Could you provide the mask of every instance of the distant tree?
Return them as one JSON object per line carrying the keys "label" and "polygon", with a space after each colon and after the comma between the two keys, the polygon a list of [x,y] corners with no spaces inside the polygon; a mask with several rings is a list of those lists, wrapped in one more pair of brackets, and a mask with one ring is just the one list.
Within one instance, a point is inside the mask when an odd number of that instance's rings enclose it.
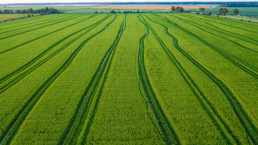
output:
{"label": "distant tree", "polygon": [[25,9],[24,10],[23,9],[21,13],[26,14],[27,12]]}
{"label": "distant tree", "polygon": [[233,12],[235,15],[239,14],[239,10],[238,9],[234,9]]}
{"label": "distant tree", "polygon": [[99,12],[97,11],[93,12],[96,14]]}
{"label": "distant tree", "polygon": [[200,12],[204,12],[205,10],[205,8],[199,8]]}
{"label": "distant tree", "polygon": [[137,13],[140,13],[139,9],[138,11],[137,9]]}
{"label": "distant tree", "polygon": [[221,14],[226,15],[228,12],[227,8],[220,8],[219,10],[219,14]]}
{"label": "distant tree", "polygon": [[46,7],[44,11],[45,11],[46,14],[49,10],[49,7]]}
{"label": "distant tree", "polygon": [[21,10],[16,10],[15,13],[20,14],[21,12]]}
{"label": "distant tree", "polygon": [[207,15],[211,16],[212,13],[210,12],[208,12]]}
{"label": "distant tree", "polygon": [[197,12],[195,13],[198,15],[201,13]]}
{"label": "distant tree", "polygon": [[173,12],[176,10],[175,6],[172,6],[171,8],[171,12],[172,10]]}
{"label": "distant tree", "polygon": [[183,7],[176,7],[175,11],[178,12],[184,12],[184,11]]}
{"label": "distant tree", "polygon": [[224,8],[220,8],[219,10],[219,14],[223,14],[224,12]]}
{"label": "distant tree", "polygon": [[113,10],[109,13],[115,13],[117,12]]}
{"label": "distant tree", "polygon": [[28,17],[31,17],[30,13],[29,15],[28,13]]}
{"label": "distant tree", "polygon": [[0,11],[0,15],[2,13],[1,9]]}
{"label": "distant tree", "polygon": [[224,13],[225,11],[224,15],[226,15],[228,13],[228,9],[226,8],[224,8]]}

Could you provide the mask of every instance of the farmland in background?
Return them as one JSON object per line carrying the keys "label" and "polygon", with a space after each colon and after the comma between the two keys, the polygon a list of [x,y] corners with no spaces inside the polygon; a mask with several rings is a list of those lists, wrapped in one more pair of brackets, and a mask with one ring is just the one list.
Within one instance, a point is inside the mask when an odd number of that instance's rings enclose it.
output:
{"label": "farmland in background", "polygon": [[26,14],[0,14],[0,21],[3,21],[16,19],[28,17],[27,16]]}
{"label": "farmland in background", "polygon": [[[258,75],[258,24],[234,20],[184,13],[96,14],[53,14],[9,21],[0,22],[0,144],[128,144],[258,144],[258,101],[257,97],[258,91],[257,79]],[[78,8],[73,10],[77,11],[84,8]]]}
{"label": "farmland in background", "polygon": [[[256,18],[257,20],[258,16],[258,8],[256,7],[224,7],[222,8],[227,8],[229,12],[227,13],[232,14],[233,14],[233,10],[236,9],[240,10],[239,11],[239,14],[252,18]],[[218,6],[214,6],[216,7],[206,8],[205,12],[208,12],[206,13],[210,12],[214,14],[217,14],[219,10],[222,7]],[[199,10],[197,9],[193,9],[189,11],[193,12],[199,12]]]}

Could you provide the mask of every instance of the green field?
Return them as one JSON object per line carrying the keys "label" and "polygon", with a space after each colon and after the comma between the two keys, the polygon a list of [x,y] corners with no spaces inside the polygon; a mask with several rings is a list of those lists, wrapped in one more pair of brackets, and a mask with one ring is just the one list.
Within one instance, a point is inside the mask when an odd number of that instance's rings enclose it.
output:
{"label": "green field", "polygon": [[164,144],[258,144],[258,95],[258,24],[228,19],[183,13],[142,13],[140,14],[57,14],[40,16],[3,22],[0,23],[0,145],[11,144],[15,145],[22,144],[26,145],[33,144]]}
{"label": "green field", "polygon": [[[208,13],[209,12],[210,12],[214,14],[217,14],[220,8],[227,8],[229,12],[227,13],[232,14],[233,14],[233,10],[236,9],[240,10],[239,11],[239,14],[252,18],[257,18],[258,16],[258,8],[256,7],[224,7],[216,6],[218,7],[214,7],[208,8],[204,11]],[[195,12],[199,12],[199,10],[195,9],[190,10],[188,11]],[[242,18],[244,18],[243,16]]]}

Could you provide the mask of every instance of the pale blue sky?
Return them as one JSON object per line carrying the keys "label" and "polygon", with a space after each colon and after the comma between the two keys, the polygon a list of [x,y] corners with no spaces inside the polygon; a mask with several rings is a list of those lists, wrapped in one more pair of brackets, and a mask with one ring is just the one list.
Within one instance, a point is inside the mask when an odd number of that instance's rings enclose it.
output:
{"label": "pale blue sky", "polygon": [[[156,1],[165,2],[174,2],[191,1],[206,1],[204,2],[211,1],[228,1],[226,2],[231,1],[251,1],[249,0],[0,0],[0,3],[49,3],[53,2],[51,3],[58,2],[147,2],[145,1],[150,2],[154,2],[152,1],[158,2]],[[258,1],[258,0],[250,0],[253,1]]]}

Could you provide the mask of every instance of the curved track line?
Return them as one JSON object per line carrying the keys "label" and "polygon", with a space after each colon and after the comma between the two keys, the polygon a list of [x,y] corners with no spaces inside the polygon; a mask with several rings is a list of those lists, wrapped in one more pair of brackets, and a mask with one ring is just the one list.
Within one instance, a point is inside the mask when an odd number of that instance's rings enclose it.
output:
{"label": "curved track line", "polygon": [[[77,106],[75,113],[71,119],[68,126],[61,139],[59,143],[60,144],[75,144],[73,143],[77,141],[79,135],[80,135],[83,123],[89,114],[90,109],[92,105],[92,101],[97,89],[99,88],[100,81],[103,77],[103,73],[108,73],[107,64],[109,69],[109,64],[111,63],[112,59],[116,49],[116,47],[122,35],[125,28],[126,21],[126,17],[124,17],[124,19],[121,25],[115,41],[114,42],[111,46],[106,53],[93,77],[83,95],[81,96],[83,96]],[[107,27],[101,30],[104,31],[110,24],[114,22],[116,17],[115,17],[112,22],[111,22],[105,26]],[[99,98],[101,96],[98,96],[98,100]],[[108,65],[109,60],[110,62]]]}
{"label": "curved track line", "polygon": [[[213,25],[205,21],[191,17],[190,17],[186,15],[183,17],[187,17],[196,21],[204,23],[212,27],[214,27],[212,28],[216,31],[218,31],[223,34],[233,36],[231,37],[235,37],[239,39],[244,40],[248,42],[256,45],[258,44],[257,40],[255,40],[246,36],[244,36],[240,34],[226,30],[223,29]],[[173,15],[172,15],[170,16],[175,16]]]}
{"label": "curved track line", "polygon": [[[219,124],[215,119],[212,114],[213,112],[219,120],[221,122],[228,132],[233,138],[237,144],[241,144],[240,140],[239,139],[231,129],[224,119],[220,116],[218,112],[212,104],[204,94],[201,90],[197,84],[189,74],[183,67],[173,54],[169,48],[166,48],[166,53],[170,55],[173,58],[171,58],[174,64],[177,65],[178,69],[180,73],[183,77],[186,82],[189,86],[201,104],[203,108],[209,116],[211,119],[211,120],[216,122],[215,124],[218,128],[218,129],[222,130],[222,129]],[[169,34],[171,34],[168,32],[168,28],[162,24],[151,19],[147,16],[146,16],[149,20],[157,24],[162,26],[165,30],[164,32],[169,36],[172,38]],[[212,111],[211,113],[209,110],[210,108]],[[228,139],[227,139],[228,141],[227,142],[231,144]],[[204,104],[208,104],[208,107]],[[202,97],[204,100],[204,101],[201,99]],[[225,135],[224,132],[223,134]]]}
{"label": "curved track line", "polygon": [[245,129],[249,137],[252,141],[254,144],[258,144],[258,132],[256,127],[253,123],[248,115],[240,104],[235,96],[231,91],[227,85],[223,83],[223,82],[207,69],[191,56],[187,53],[178,45],[178,39],[168,32],[167,34],[174,40],[174,45],[176,49],[177,49],[189,60],[204,73],[217,85],[224,95],[228,101],[234,112],[238,118],[242,125]]}
{"label": "curved track line", "polygon": [[145,20],[143,22],[138,16],[139,21],[146,26],[146,34],[140,39],[139,50],[138,61],[139,69],[139,73],[144,91],[148,100],[150,106],[156,119],[163,134],[165,138],[165,141],[168,145],[173,144],[181,144],[181,143],[172,126],[165,114],[153,90],[148,77],[145,66],[144,59],[144,41],[147,36],[148,36],[149,32],[149,27]]}
{"label": "curved track line", "polygon": [[176,58],[168,48],[155,31],[152,27],[148,24],[153,33],[157,40],[160,44],[167,55],[168,57],[174,65],[180,74],[191,90],[198,101],[201,105],[203,109],[207,114],[217,128],[218,130],[221,134],[224,139],[227,143],[228,144],[232,144],[226,135],[223,131],[221,127],[217,121],[209,110],[209,107],[207,107],[201,98],[202,97],[200,96],[205,97],[196,84],[187,72],[182,66]]}
{"label": "curved track line", "polygon": [[[229,61],[239,68],[243,70],[247,73],[256,78],[258,78],[258,73],[256,71],[249,67],[244,64],[245,63],[240,62],[237,60],[229,56],[222,51],[217,47],[211,44],[203,39],[197,35],[187,30],[175,23],[170,20],[166,17],[165,17],[167,22],[171,23],[172,24],[176,27],[187,33],[201,41],[201,42],[210,48],[215,51]],[[159,18],[161,18],[160,16]],[[163,17],[162,19],[164,19]]]}
{"label": "curved track line", "polygon": [[[4,86],[0,87],[0,94],[1,94],[14,85],[22,79],[28,75],[36,69],[47,62],[52,58],[54,57],[77,40],[86,34],[100,24],[105,21],[108,17],[108,16],[101,20],[76,32],[69,35],[63,39],[51,46],[54,46],[49,48],[50,49],[52,49],[63,41],[69,37],[78,33],[88,28],[91,28],[70,41],[65,45],[59,49],[54,52],[50,55],[41,61],[39,62],[31,68],[30,68],[26,71],[21,74],[6,84]],[[36,61],[44,56],[50,50],[46,49],[47,52],[43,52],[44,54],[41,53],[41,54],[23,66],[16,71],[12,73],[11,74],[11,75],[7,77],[9,78],[13,76],[22,71],[30,66]]]}
{"label": "curved track line", "polygon": [[[177,16],[172,15],[175,17],[186,23],[187,23],[203,31],[215,36],[220,37],[222,37],[216,34],[206,30],[194,24],[195,23],[191,21],[190,23],[188,19],[188,22],[187,20],[183,20],[181,19]],[[253,52],[257,53],[258,51],[251,48],[245,46],[233,40],[229,39],[225,37],[222,38],[233,43],[241,47]],[[204,28],[209,29],[215,31],[219,33],[220,32],[215,29],[210,28],[206,26],[202,25],[198,23],[200,25],[203,27],[206,27]],[[226,35],[228,34],[223,34]]]}
{"label": "curved track line", "polygon": [[5,130],[3,134],[0,138],[1,140],[0,145],[6,144],[10,144],[11,141],[17,132],[20,126],[26,118],[30,112],[33,108],[40,98],[54,81],[65,71],[77,55],[80,51],[86,44],[89,41],[96,36],[102,32],[103,31],[98,31],[98,32],[94,34],[80,44],[69,57],[57,71],[48,78],[44,83],[30,98],[23,106],[23,107],[17,114],[9,125],[7,130]]}

